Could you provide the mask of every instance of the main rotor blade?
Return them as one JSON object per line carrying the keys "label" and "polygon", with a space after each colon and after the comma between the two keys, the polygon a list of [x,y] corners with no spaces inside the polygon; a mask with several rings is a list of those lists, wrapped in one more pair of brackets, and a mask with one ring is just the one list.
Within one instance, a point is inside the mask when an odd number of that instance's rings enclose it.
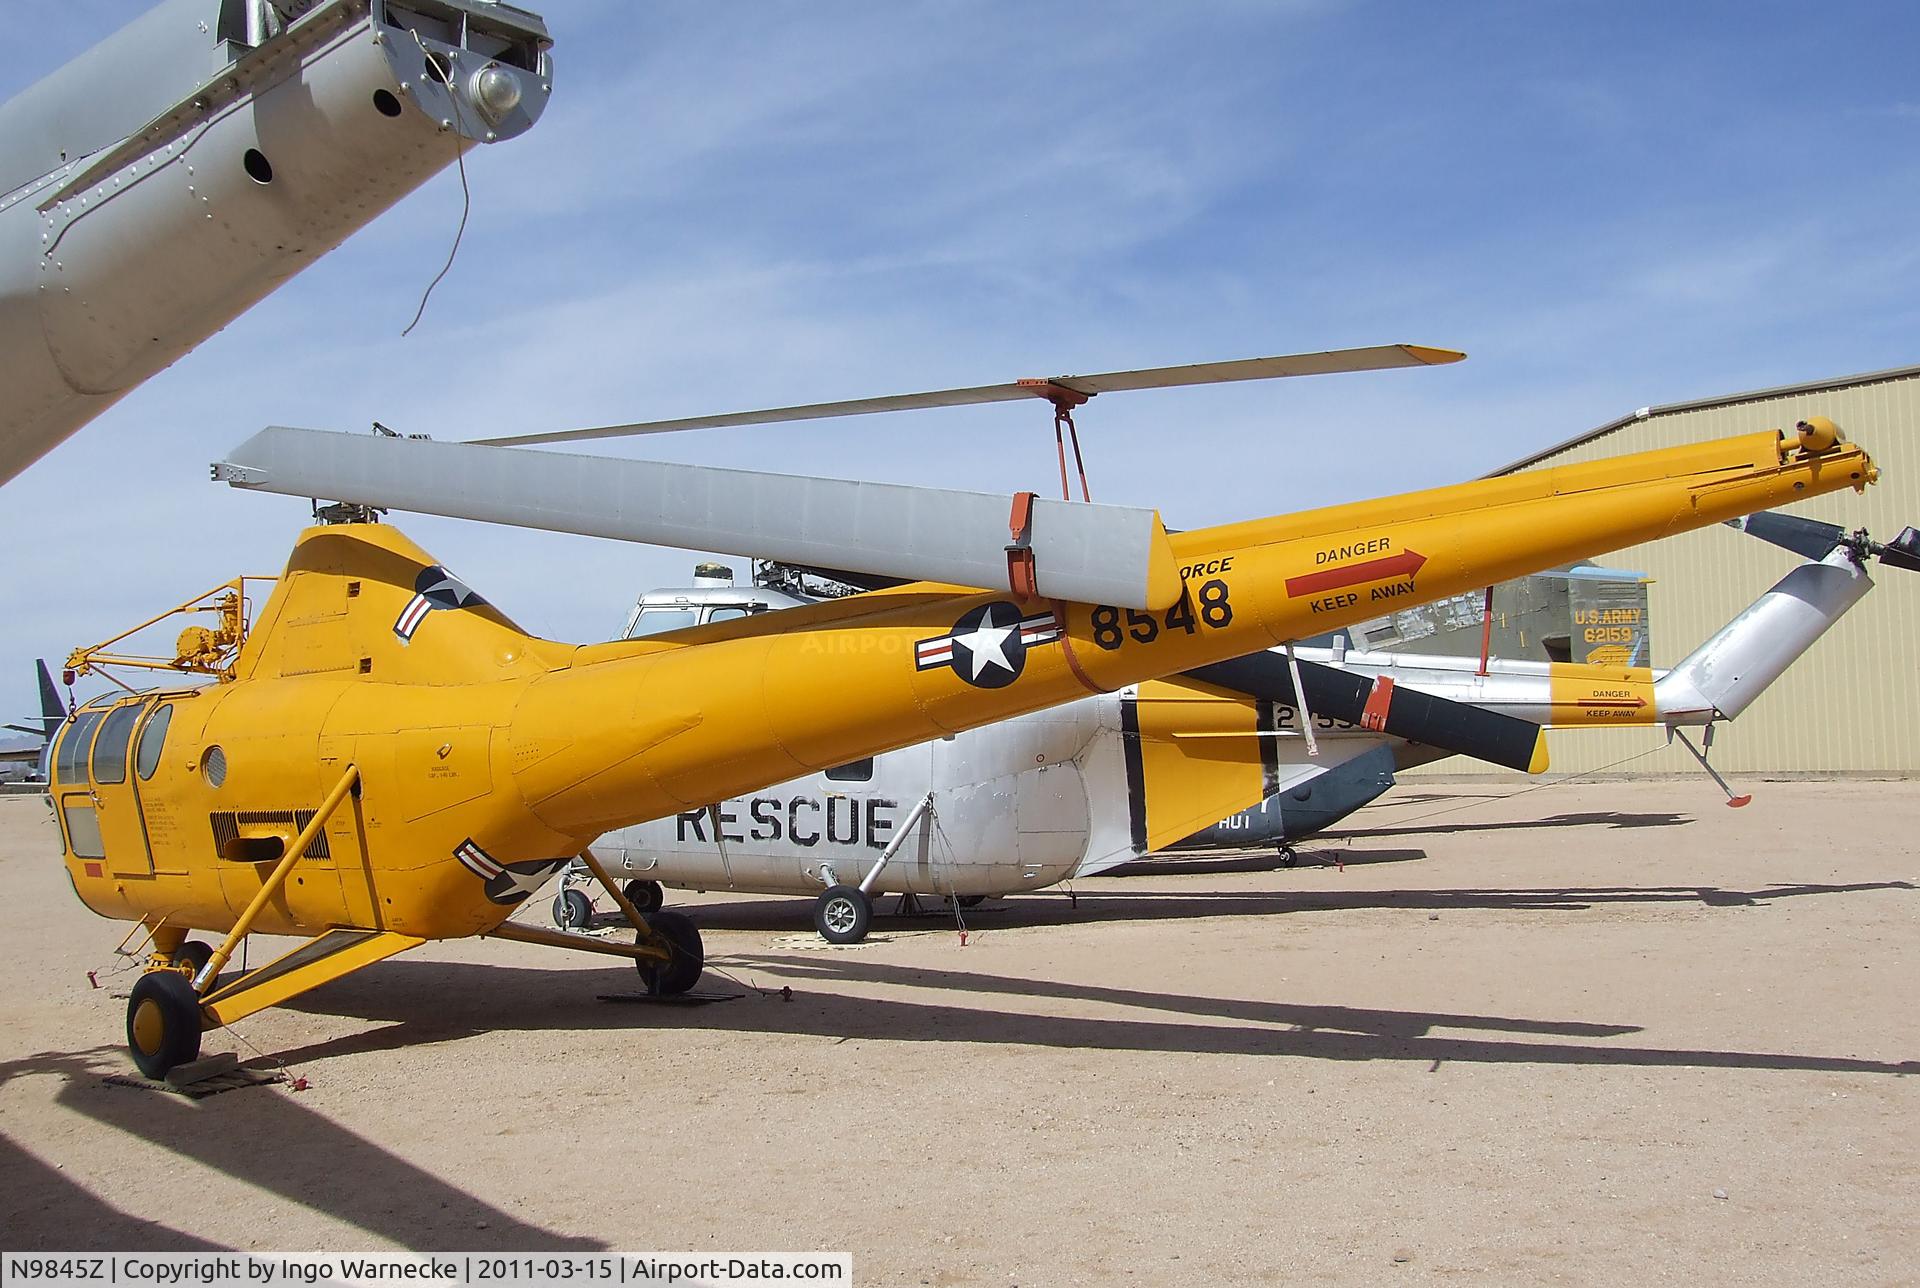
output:
{"label": "main rotor blade", "polygon": [[[1395,684],[1387,692],[1382,733],[1514,769],[1537,773],[1547,766],[1543,727],[1529,721]],[[1312,714],[1360,725],[1367,718],[1378,680],[1366,674],[1302,660],[1298,663]],[[1259,698],[1297,707],[1298,703],[1284,656],[1270,651],[1186,671],[1192,678]]]}
{"label": "main rotor blade", "polygon": [[582,429],[501,436],[470,441],[485,445],[527,445],[854,416],[900,411],[1054,397],[1057,390],[1084,400],[1100,393],[1442,364],[1463,360],[1464,352],[1401,344],[1076,376],[1066,376],[964,388]]}
{"label": "main rotor blade", "polygon": [[1182,593],[1177,564],[1157,512],[1150,509],[1033,498],[1025,511],[1008,496],[431,441],[276,427],[261,431],[212,468],[215,479],[239,488],[835,568],[859,573],[1010,591],[1010,526],[1018,510],[1027,523],[1015,547],[1030,550],[1037,597],[1150,609],[1169,608]]}

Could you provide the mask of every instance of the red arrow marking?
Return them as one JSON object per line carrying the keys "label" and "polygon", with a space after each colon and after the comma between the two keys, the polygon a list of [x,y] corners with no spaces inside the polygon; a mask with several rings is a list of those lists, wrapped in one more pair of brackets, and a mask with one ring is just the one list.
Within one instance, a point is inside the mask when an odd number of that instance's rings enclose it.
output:
{"label": "red arrow marking", "polygon": [[1406,550],[1397,555],[1331,568],[1291,578],[1285,582],[1289,597],[1317,594],[1329,590],[1399,577],[1412,577],[1424,564],[1428,557],[1410,550]]}
{"label": "red arrow marking", "polygon": [[1621,707],[1640,708],[1646,705],[1645,698],[1635,697],[1630,699],[1588,699],[1578,700],[1574,705],[1582,707]]}

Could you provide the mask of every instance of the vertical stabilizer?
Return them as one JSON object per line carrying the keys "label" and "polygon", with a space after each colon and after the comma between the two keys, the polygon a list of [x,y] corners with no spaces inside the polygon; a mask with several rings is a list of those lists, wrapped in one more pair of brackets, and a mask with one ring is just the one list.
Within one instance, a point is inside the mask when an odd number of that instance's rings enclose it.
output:
{"label": "vertical stabilizer", "polygon": [[43,734],[49,743],[53,740],[66,717],[66,709],[48,669],[44,659],[36,659]]}

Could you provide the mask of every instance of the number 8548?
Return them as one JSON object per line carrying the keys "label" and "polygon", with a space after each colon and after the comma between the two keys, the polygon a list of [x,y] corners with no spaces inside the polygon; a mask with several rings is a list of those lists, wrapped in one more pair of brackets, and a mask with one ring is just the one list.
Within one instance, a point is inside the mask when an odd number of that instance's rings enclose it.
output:
{"label": "number 8548", "polygon": [[1117,651],[1128,638],[1143,644],[1152,643],[1164,632],[1182,631],[1190,636],[1200,628],[1223,629],[1230,625],[1234,616],[1228,584],[1224,580],[1213,579],[1201,584],[1197,606],[1189,588],[1183,590],[1180,600],[1162,615],[1105,605],[1095,607],[1091,615],[1093,642],[1103,650]]}

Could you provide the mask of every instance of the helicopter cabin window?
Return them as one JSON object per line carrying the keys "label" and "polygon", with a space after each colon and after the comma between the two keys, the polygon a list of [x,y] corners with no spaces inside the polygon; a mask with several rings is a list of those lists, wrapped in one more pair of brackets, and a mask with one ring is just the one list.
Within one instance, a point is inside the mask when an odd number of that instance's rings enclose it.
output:
{"label": "helicopter cabin window", "polygon": [[712,609],[707,619],[708,624],[748,617],[750,611],[745,607],[735,606],[723,606]]}
{"label": "helicopter cabin window", "polygon": [[136,703],[112,708],[101,726],[92,751],[92,777],[95,784],[120,784],[126,781],[128,752],[133,728],[145,707]]}
{"label": "helicopter cabin window", "polygon": [[104,715],[100,710],[80,712],[67,726],[56,753],[55,774],[60,783],[67,785],[85,782],[88,751],[94,734]]}
{"label": "helicopter cabin window", "polygon": [[151,780],[157,769],[172,711],[172,704],[168,703],[158,707],[141,732],[136,754],[136,767],[139,778],[143,782]]}
{"label": "helicopter cabin window", "polygon": [[873,757],[869,757],[827,769],[824,774],[828,780],[842,782],[869,782],[873,776]]}
{"label": "helicopter cabin window", "polygon": [[646,607],[639,613],[629,638],[639,638],[691,627],[698,624],[698,609],[694,607],[663,607]]}
{"label": "helicopter cabin window", "polygon": [[85,859],[105,859],[105,849],[98,819],[94,806],[86,797],[77,794],[63,803],[62,812],[69,848],[74,857]]}

